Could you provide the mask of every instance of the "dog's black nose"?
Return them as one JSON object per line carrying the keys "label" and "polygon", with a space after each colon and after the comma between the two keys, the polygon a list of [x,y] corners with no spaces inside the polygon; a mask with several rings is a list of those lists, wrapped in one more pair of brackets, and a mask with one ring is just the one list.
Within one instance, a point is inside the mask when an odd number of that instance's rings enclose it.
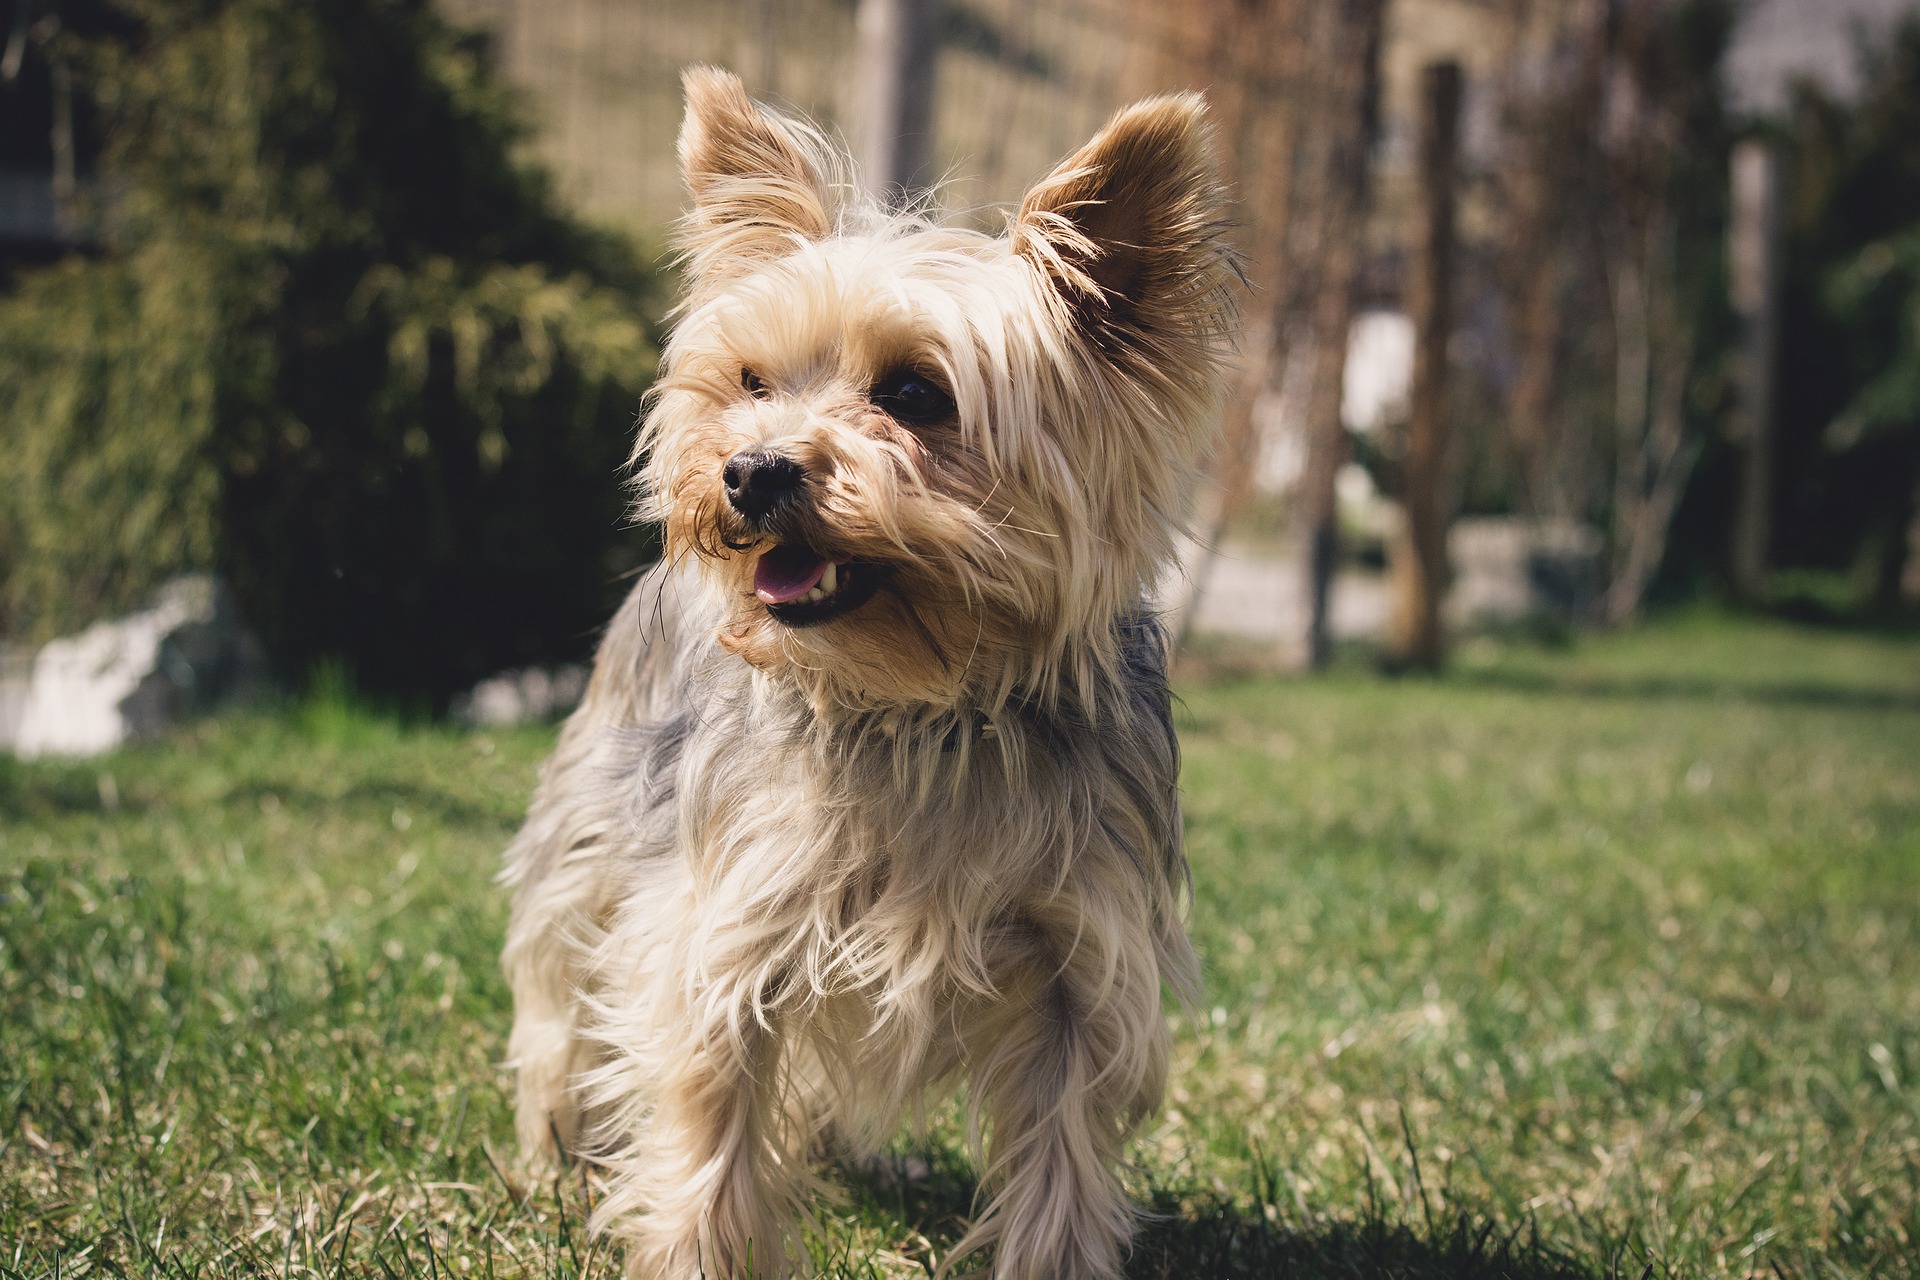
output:
{"label": "dog's black nose", "polygon": [[802,467],[790,458],[772,452],[741,452],[729,459],[723,470],[723,480],[729,502],[739,513],[751,519],[762,518],[791,495],[805,477]]}

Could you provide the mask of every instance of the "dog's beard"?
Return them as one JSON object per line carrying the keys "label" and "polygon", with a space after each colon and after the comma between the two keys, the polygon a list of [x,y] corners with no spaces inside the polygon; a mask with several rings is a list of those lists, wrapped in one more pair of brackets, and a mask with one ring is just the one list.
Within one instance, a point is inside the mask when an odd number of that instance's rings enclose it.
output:
{"label": "dog's beard", "polygon": [[[736,606],[717,634],[720,645],[760,670],[790,672],[820,709],[863,710],[898,704],[948,704],[961,700],[981,655],[955,624],[971,617],[984,634],[985,614],[958,607],[955,588],[933,583],[917,564],[854,555],[845,537],[813,534],[757,543],[713,567]],[[795,601],[767,602],[768,583],[792,572],[795,563],[802,565],[797,580],[833,578],[831,595],[816,585]]]}
{"label": "dog's beard", "polygon": [[[758,520],[744,516],[728,503],[720,477],[721,461],[738,440],[680,468],[670,483],[665,531],[668,555],[695,558],[728,607],[716,635],[721,646],[758,669],[794,678],[815,708],[824,713],[995,701],[1011,680],[1021,652],[1032,648],[1036,625],[1023,616],[1018,590],[1007,573],[1019,556],[1002,531],[1012,516],[992,502],[993,485],[915,459],[834,456],[830,445],[794,448],[809,474],[802,495]],[[948,486],[930,487],[928,473]]]}

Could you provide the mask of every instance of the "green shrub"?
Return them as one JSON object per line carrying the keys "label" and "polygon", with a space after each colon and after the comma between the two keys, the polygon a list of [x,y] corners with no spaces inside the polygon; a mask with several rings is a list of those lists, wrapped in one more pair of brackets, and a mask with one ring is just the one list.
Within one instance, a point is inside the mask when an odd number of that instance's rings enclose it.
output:
{"label": "green shrub", "polygon": [[579,655],[649,539],[625,525],[620,473],[639,400],[656,357],[648,319],[656,284],[627,245],[559,213],[543,176],[518,161],[515,106],[491,74],[481,40],[446,27],[424,0],[108,0],[59,38],[103,128],[97,251],[25,275],[0,305],[0,631],[36,639],[140,602],[167,575],[193,567],[223,572],[280,668],[295,677],[331,660],[372,693],[435,701],[498,667]]}

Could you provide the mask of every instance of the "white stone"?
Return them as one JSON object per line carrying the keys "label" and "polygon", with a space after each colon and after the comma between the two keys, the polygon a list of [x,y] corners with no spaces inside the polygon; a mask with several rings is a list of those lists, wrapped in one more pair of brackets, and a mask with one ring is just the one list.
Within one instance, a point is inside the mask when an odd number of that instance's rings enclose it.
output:
{"label": "white stone", "polygon": [[47,643],[34,657],[15,716],[9,717],[0,705],[0,733],[12,718],[11,734],[0,742],[23,758],[51,755],[90,756],[112,750],[131,739],[155,736],[183,717],[259,683],[259,653],[225,605],[221,590],[210,577],[195,575],[177,579],[160,589],[153,607]]}
{"label": "white stone", "polygon": [[1360,313],[1351,322],[1346,360],[1343,369],[1341,421],[1352,431],[1366,433],[1407,414],[1414,362],[1415,330],[1411,318],[1399,311],[1373,310]]}
{"label": "white stone", "polygon": [[580,664],[565,664],[551,668],[531,667],[504,672],[477,683],[472,690],[453,699],[451,714],[458,721],[474,727],[500,727],[553,718],[571,711],[583,698],[589,674],[588,668]]}
{"label": "white stone", "polygon": [[1469,517],[1456,520],[1449,532],[1448,551],[1454,580],[1444,607],[1449,626],[1460,629],[1546,617],[1573,624],[1585,621],[1598,595],[1601,537],[1592,527],[1570,522],[1534,522],[1515,517]]}

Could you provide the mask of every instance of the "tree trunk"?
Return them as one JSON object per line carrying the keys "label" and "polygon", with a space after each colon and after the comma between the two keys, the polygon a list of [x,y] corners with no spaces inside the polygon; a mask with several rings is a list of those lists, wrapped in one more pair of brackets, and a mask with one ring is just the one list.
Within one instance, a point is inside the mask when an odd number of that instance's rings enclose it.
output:
{"label": "tree trunk", "polygon": [[[1916,466],[1916,474],[1905,500],[1895,512],[1886,552],[1881,559],[1873,604],[1876,609],[1887,614],[1920,607],[1920,466]],[[1920,451],[1915,452],[1915,462],[1920,465]]]}
{"label": "tree trunk", "polygon": [[1770,531],[1774,418],[1774,383],[1779,325],[1781,163],[1778,151],[1765,141],[1742,142],[1733,152],[1730,250],[1731,301],[1741,329],[1736,426],[1743,457],[1730,554],[1731,581],[1737,596],[1750,603],[1760,600],[1765,592]]}
{"label": "tree trunk", "polygon": [[1905,555],[1898,581],[1898,597],[1900,604],[1907,608],[1920,608],[1920,478],[1917,478],[1909,502],[1909,514],[1905,537]]}
{"label": "tree trunk", "polygon": [[1324,667],[1330,655],[1331,588],[1338,561],[1337,477],[1351,447],[1341,417],[1344,373],[1356,280],[1364,248],[1370,184],[1369,164],[1377,97],[1383,0],[1328,0],[1320,6],[1313,54],[1319,72],[1315,89],[1317,108],[1299,211],[1312,227],[1310,246],[1289,256],[1296,262],[1313,262],[1317,268],[1309,314],[1311,385],[1305,412],[1306,459],[1296,499],[1294,521],[1307,621],[1297,657],[1309,669]]}
{"label": "tree trunk", "polygon": [[[1144,84],[1135,79],[1135,92],[1160,91],[1175,83],[1207,85],[1223,180],[1239,197],[1247,282],[1238,372],[1224,407],[1221,438],[1198,504],[1194,539],[1183,559],[1184,588],[1175,604],[1172,630],[1179,644],[1187,641],[1228,527],[1251,497],[1260,437],[1255,407],[1274,381],[1285,360],[1284,326],[1291,307],[1293,266],[1288,253],[1296,108],[1291,88],[1298,70],[1300,9],[1297,0],[1208,0],[1174,9],[1153,5],[1140,19],[1159,28],[1150,46],[1163,55]],[[1205,51],[1200,66],[1166,67],[1169,50]]]}
{"label": "tree trunk", "polygon": [[1624,0],[1610,12],[1606,76],[1598,142],[1607,167],[1601,243],[1611,295],[1616,371],[1614,498],[1611,531],[1611,578],[1603,605],[1604,621],[1620,626],[1636,619],[1666,550],[1672,521],[1701,448],[1686,414],[1696,340],[1695,320],[1683,295],[1680,264],[1684,225],[1679,203],[1686,199],[1680,166],[1690,113],[1710,101],[1712,78],[1673,78],[1671,65],[1682,11],[1664,0]]}
{"label": "tree trunk", "polygon": [[1649,477],[1646,490],[1637,495],[1621,518],[1623,549],[1606,601],[1607,622],[1622,626],[1637,619],[1646,592],[1662,560],[1672,519],[1699,453],[1699,442],[1688,439],[1685,427],[1685,390],[1691,375],[1692,334],[1686,334],[1671,360],[1663,362],[1651,429],[1645,443],[1643,473]]}
{"label": "tree trunk", "polygon": [[1450,446],[1448,372],[1455,228],[1455,186],[1462,79],[1458,63],[1434,62],[1423,70],[1419,146],[1420,218],[1406,302],[1416,333],[1402,497],[1404,525],[1393,545],[1394,616],[1388,657],[1395,665],[1437,672],[1445,652],[1440,609],[1449,583],[1446,542],[1450,515],[1446,487]]}
{"label": "tree trunk", "polygon": [[1513,54],[1504,65],[1503,113],[1509,135],[1499,178],[1506,195],[1497,272],[1516,336],[1517,366],[1505,408],[1521,511],[1544,527],[1579,520],[1588,514],[1590,496],[1584,483],[1591,473],[1577,414],[1568,412],[1561,399],[1569,366],[1579,363],[1583,318],[1580,311],[1593,208],[1595,141],[1607,77],[1607,7],[1580,0],[1505,0]]}
{"label": "tree trunk", "polygon": [[1664,216],[1656,218],[1636,242],[1624,246],[1615,268],[1614,299],[1617,372],[1613,574],[1604,603],[1605,622],[1621,626],[1637,620],[1645,594],[1663,558],[1671,521],[1700,450],[1686,429],[1686,391],[1691,378],[1695,333],[1683,316],[1673,288],[1674,252],[1671,226]]}
{"label": "tree trunk", "polygon": [[1545,236],[1531,239],[1535,252],[1525,255],[1532,270],[1523,287],[1518,338],[1519,362],[1507,403],[1508,426],[1524,513],[1538,522],[1572,517],[1576,504],[1560,474],[1564,461],[1560,430],[1552,418],[1557,409],[1561,345],[1566,331],[1569,255],[1565,244]]}

